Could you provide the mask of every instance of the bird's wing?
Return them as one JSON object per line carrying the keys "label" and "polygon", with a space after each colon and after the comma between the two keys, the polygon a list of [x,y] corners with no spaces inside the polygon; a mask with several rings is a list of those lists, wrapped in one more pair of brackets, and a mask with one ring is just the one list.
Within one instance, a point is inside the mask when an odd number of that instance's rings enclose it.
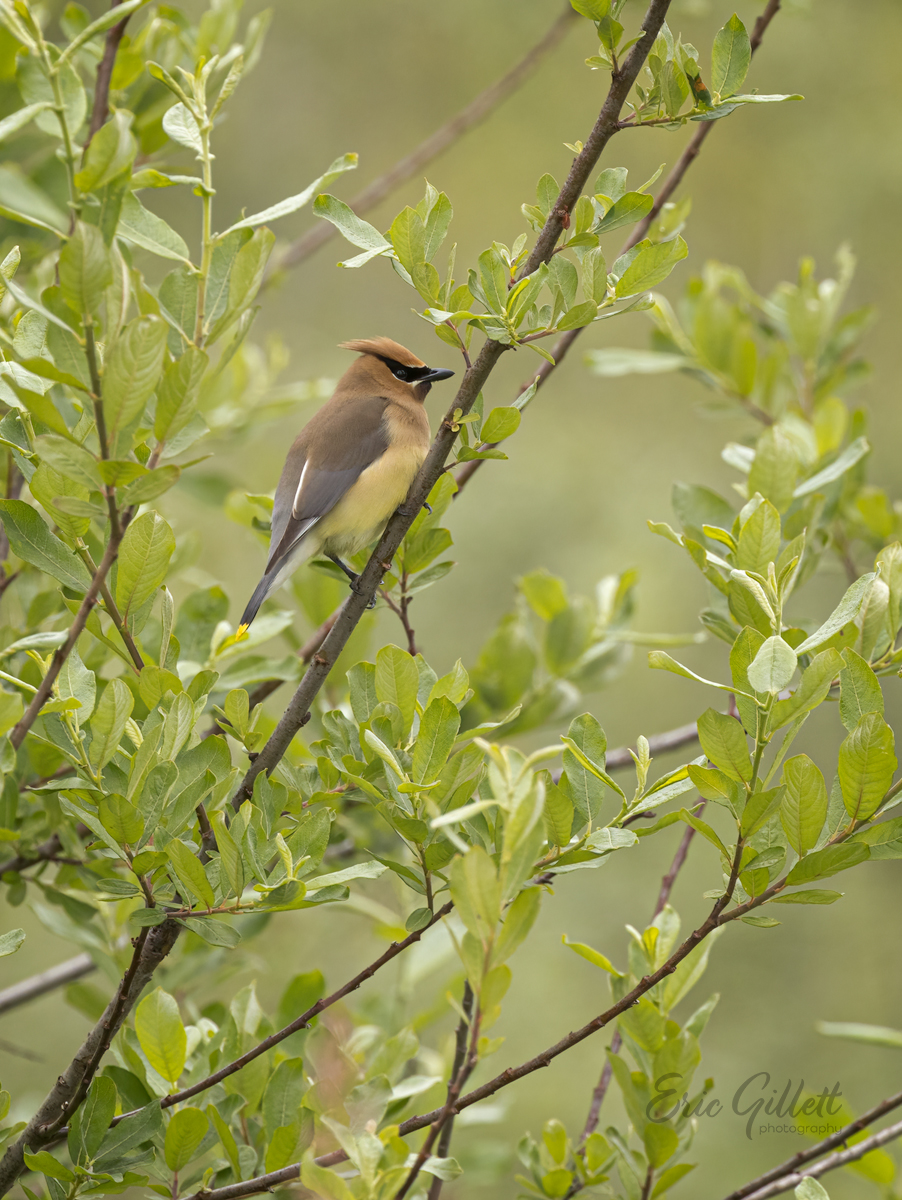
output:
{"label": "bird's wing", "polygon": [[344,496],[364,470],[378,460],[389,447],[389,437],[382,418],[389,400],[378,396],[343,397],[338,407],[330,412],[329,404],[312,419],[290,455],[275,495],[272,525],[271,553],[266,570],[268,574]]}

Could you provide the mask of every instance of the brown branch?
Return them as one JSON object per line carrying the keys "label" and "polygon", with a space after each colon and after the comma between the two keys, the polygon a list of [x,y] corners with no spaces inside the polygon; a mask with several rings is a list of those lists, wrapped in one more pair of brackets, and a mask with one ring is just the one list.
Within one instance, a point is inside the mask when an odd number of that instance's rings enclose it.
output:
{"label": "brown branch", "polygon": [[428,1133],[401,1187],[396,1194],[394,1200],[403,1200],[409,1192],[430,1155],[435,1142],[453,1117],[455,1105],[465,1084],[478,1063],[478,1044],[481,1013],[478,1004],[471,1023],[468,1049],[458,1071],[452,1075],[448,1088],[446,1102],[439,1114],[432,1123]]}
{"label": "brown branch", "polygon": [[0,1015],[59,987],[67,984],[95,970],[96,965],[88,953],[83,953],[0,991]]}
{"label": "brown branch", "polygon": [[[340,610],[338,610],[329,616],[298,651],[297,656],[302,663],[308,664],[320,647],[322,643],[334,624]],[[261,682],[249,693],[249,711],[253,709],[281,687],[285,680],[281,679],[273,679]],[[202,735],[205,738],[223,733],[224,729],[219,723],[215,723]]]}
{"label": "brown branch", "polygon": [[[528,78],[553,48],[560,42],[577,15],[569,3],[543,36],[509,72],[482,92],[468,105],[387,171],[371,183],[350,202],[350,206],[358,215],[373,208],[404,182],[421,172],[428,164],[467,132],[481,122]],[[338,233],[330,223],[323,221],[289,246],[277,262],[271,275],[284,268],[297,266]]]}
{"label": "brown branch", "polygon": [[751,1200],[766,1200],[795,1188],[806,1178],[816,1178],[828,1172],[850,1164],[859,1160],[867,1154],[893,1140],[902,1136],[902,1120],[894,1125],[889,1126],[868,1138],[843,1151],[838,1151],[803,1172],[786,1175],[770,1184],[750,1193],[744,1193]]}
{"label": "brown branch", "polygon": [[[360,987],[365,982],[372,977],[384,966],[421,938],[424,933],[452,910],[453,904],[449,902],[434,913],[428,924],[421,929],[413,932],[400,942],[394,942],[383,954],[330,996],[322,998],[288,1025],[269,1036],[237,1059],[184,1090],[166,1096],[160,1103],[164,1109],[207,1090],[240,1070],[258,1057],[296,1032],[307,1027],[314,1017]],[[123,1113],[113,1124],[134,1113]]]}
{"label": "brown branch", "polygon": [[[450,1101],[452,1083],[462,1069],[467,1051],[467,1030],[472,1014],[474,995],[468,979],[466,979],[462,999],[462,1014],[457,1027],[455,1038],[455,1051],[449,1078],[448,1094],[446,1102]],[[455,1116],[450,1111],[441,1132],[437,1152],[439,1158],[447,1157],[449,1152]],[[428,1194],[427,1200],[439,1200],[444,1180],[434,1175]]]}
{"label": "brown branch", "polygon": [[179,933],[179,926],[169,921],[151,929],[145,928],[136,940],[132,959],[114,996],[66,1070],[60,1075],[42,1104],[14,1144],[8,1148],[0,1161],[0,1196],[5,1195],[23,1169],[25,1148],[34,1153],[56,1139],[63,1124],[81,1103],[104,1053],[156,969],[169,952]]}
{"label": "brown branch", "polygon": [[[634,988],[611,1007],[578,1030],[569,1034],[538,1055],[517,1067],[508,1068],[499,1075],[458,1099],[451,1110],[455,1114],[543,1067],[608,1024],[674,971],[679,964],[720,924],[723,912],[730,901],[738,878],[743,843],[740,839],[737,845],[726,890],[716,902],[705,921],[687,938],[658,970],[639,981]],[[235,1200],[271,1189],[298,1177],[301,1164],[295,1163],[284,1168],[246,1181],[196,1193],[187,1200]],[[433,1124],[446,1111],[444,1106],[431,1112],[411,1117],[399,1125],[399,1135],[403,1137]],[[319,1166],[333,1166],[347,1158],[343,1150],[337,1150],[315,1159]]]}
{"label": "brown branch", "polygon": [[408,654],[415,658],[418,652],[415,637],[415,632],[410,623],[408,613],[411,597],[402,594],[400,605],[396,603],[386,589],[380,587],[379,594],[391,611],[398,616],[404,630],[407,641]]}
{"label": "brown branch", "polygon": [[902,1091],[881,1102],[835,1133],[813,1146],[798,1152],[783,1163],[729,1194],[724,1200],[748,1200],[759,1189],[793,1174],[799,1167],[844,1144],[852,1137],[889,1112],[902,1106]]}
{"label": "brown branch", "polygon": [[[252,794],[254,780],[261,771],[271,772],[309,716],[312,704],[334,664],[368,606],[401,543],[440,475],[457,435],[459,418],[468,413],[506,348],[499,342],[487,340],[473,365],[466,370],[461,385],[432,444],[430,451],[402,507],[393,515],[331,631],[316,654],[269,741],[252,764],[231,802],[236,809]],[[651,0],[642,24],[643,32],[630,51],[620,70],[612,74],[611,86],[600,113],[582,151],[574,160],[569,174],[520,275],[522,279],[550,259],[570,214],[608,142],[615,135],[620,111],[663,23],[671,0]]]}
{"label": "brown branch", "polygon": [[[636,226],[618,254],[625,253],[645,237],[649,229],[680,184],[687,171],[699,154],[703,144],[717,123],[709,121],[701,123],[662,185],[651,210]],[[537,388],[541,387],[566,356],[578,336],[592,325],[563,333],[550,351],[554,363],[543,362],[537,371],[518,388],[517,397],[521,395],[537,380]],[[766,8],[756,22],[750,39],[752,55],[760,46],[765,32],[780,8],[781,0],[769,0]],[[489,460],[472,460],[463,466],[455,478],[458,485],[456,496],[484,462]],[[484,444],[480,449],[491,448],[495,444]]]}
{"label": "brown branch", "polygon": [[[84,146],[85,152],[93,137],[106,121],[109,113],[108,106],[111,79],[119,46],[129,17],[127,15],[124,19],[109,29],[106,36],[103,56],[97,68],[95,88],[91,119],[88,136]],[[111,8],[117,7],[123,0],[111,0]]]}

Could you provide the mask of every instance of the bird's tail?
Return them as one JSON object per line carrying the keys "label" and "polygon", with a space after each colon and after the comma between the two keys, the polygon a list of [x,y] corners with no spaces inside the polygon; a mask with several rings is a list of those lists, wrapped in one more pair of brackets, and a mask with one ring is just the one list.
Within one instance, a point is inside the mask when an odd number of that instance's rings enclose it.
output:
{"label": "bird's tail", "polygon": [[263,603],[314,550],[314,543],[302,536],[277,562],[270,561],[269,566],[252,594],[239,623],[238,634],[246,630],[253,621]]}
{"label": "bird's tail", "polygon": [[276,579],[270,575],[264,574],[254,591],[242,615],[237,632],[241,634],[248,628],[255,618],[264,601],[277,583]]}

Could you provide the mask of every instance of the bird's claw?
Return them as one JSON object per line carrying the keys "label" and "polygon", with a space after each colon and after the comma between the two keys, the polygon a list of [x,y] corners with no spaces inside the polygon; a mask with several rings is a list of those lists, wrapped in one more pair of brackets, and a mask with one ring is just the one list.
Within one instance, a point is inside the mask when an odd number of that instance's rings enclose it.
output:
{"label": "bird's claw", "polygon": [[[358,595],[362,595],[362,594],[358,587],[360,577],[356,576],[349,584],[349,589]],[[366,605],[366,610],[371,610],[375,608],[376,604],[376,598],[375,595],[370,597],[370,598]]]}

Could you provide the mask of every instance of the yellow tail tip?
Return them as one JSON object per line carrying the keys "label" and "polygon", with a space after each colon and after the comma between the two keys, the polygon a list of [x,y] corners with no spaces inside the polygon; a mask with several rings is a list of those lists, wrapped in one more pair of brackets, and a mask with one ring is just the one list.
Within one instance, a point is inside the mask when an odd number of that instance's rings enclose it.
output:
{"label": "yellow tail tip", "polygon": [[249,626],[247,623],[243,623],[238,626],[235,636],[236,640],[241,639],[246,636]]}

